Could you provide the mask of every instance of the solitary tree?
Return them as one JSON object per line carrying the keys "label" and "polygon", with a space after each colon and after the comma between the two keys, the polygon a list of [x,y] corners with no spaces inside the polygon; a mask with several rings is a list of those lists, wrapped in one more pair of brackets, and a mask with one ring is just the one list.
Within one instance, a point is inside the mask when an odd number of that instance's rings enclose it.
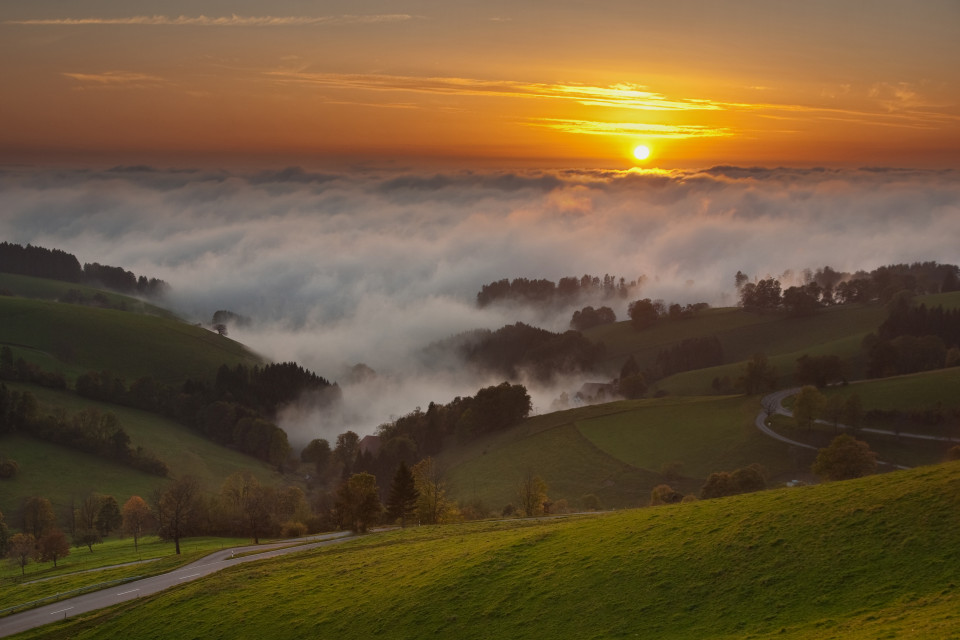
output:
{"label": "solitary tree", "polygon": [[855,433],[858,431],[862,423],[863,411],[862,401],[859,394],[853,394],[847,398],[844,408],[843,417],[844,423]]}
{"label": "solitary tree", "polygon": [[419,493],[416,488],[414,476],[403,460],[401,460],[392,482],[387,503],[387,514],[393,520],[400,520],[402,528],[406,526],[407,519],[413,516],[416,512]]}
{"label": "solitary tree", "polygon": [[153,524],[154,520],[152,511],[147,503],[139,496],[134,495],[130,497],[123,507],[122,512],[122,523],[123,531],[133,536],[135,544],[135,550],[138,550],[138,542],[140,538]]}
{"label": "solitary tree", "polygon": [[423,524],[437,524],[455,520],[458,514],[454,503],[447,498],[447,481],[445,471],[441,465],[434,461],[430,456],[418,462],[412,469],[418,497],[416,514],[419,522]]}
{"label": "solitary tree", "polygon": [[62,558],[70,555],[70,546],[66,536],[63,532],[58,529],[52,529],[39,539],[37,545],[40,561],[52,561],[56,568],[58,558]]}
{"label": "solitary tree", "polygon": [[538,475],[534,475],[528,468],[518,482],[516,492],[520,509],[526,517],[530,517],[543,514],[545,504],[548,500],[547,493],[548,487],[545,481]]}
{"label": "solitary tree", "polygon": [[808,385],[803,387],[796,398],[793,410],[795,420],[798,427],[805,427],[809,430],[822,413],[826,402],[822,394],[813,385]]}
{"label": "solitary tree", "polygon": [[188,534],[194,524],[200,505],[200,486],[198,480],[191,476],[184,476],[174,482],[161,494],[158,505],[158,510],[161,514],[162,527],[159,532],[162,539],[171,540],[175,543],[175,553],[180,554],[180,539]]}
{"label": "solitary tree", "polygon": [[867,443],[856,439],[847,434],[841,434],[835,438],[828,447],[820,449],[812,468],[813,473],[828,480],[838,480],[851,479],[869,475],[876,471],[877,455],[872,451]]}
{"label": "solitary tree", "polygon": [[37,557],[36,541],[32,534],[26,533],[19,533],[12,536],[9,541],[7,555],[15,565],[20,567],[22,575],[25,575],[25,566]]}
{"label": "solitary tree", "polygon": [[337,509],[341,512],[343,522],[349,525],[352,531],[361,533],[366,532],[369,526],[377,521],[383,508],[379,498],[379,490],[374,476],[368,473],[358,473],[353,475],[339,487],[337,495]]}

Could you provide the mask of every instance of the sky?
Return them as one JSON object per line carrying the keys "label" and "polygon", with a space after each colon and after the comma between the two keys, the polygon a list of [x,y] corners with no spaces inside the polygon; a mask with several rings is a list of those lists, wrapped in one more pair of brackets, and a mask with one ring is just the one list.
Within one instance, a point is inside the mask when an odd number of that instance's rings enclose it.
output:
{"label": "sky", "polygon": [[[190,321],[209,325],[213,311],[224,308],[253,318],[252,326],[231,328],[231,336],[273,361],[293,360],[344,386],[343,412],[331,417],[293,410],[281,422],[295,443],[352,429],[363,435],[392,417],[499,382],[450,363],[423,363],[422,348],[457,333],[522,321],[556,331],[566,330],[573,308],[546,314],[527,308],[477,308],[475,295],[483,285],[504,278],[549,278],[607,274],[645,281],[637,296],[732,306],[736,270],[793,284],[803,269],[869,270],[885,264],[926,260],[956,263],[960,219],[960,1],[583,1],[579,2],[216,0],[4,0],[0,10],[0,240],[64,249],[83,261],[117,265],[172,284],[168,304]],[[556,396],[598,376],[589,372],[549,388],[531,388],[535,410],[546,411]],[[363,362],[381,375],[360,389],[344,383],[346,369]],[[644,161],[633,156],[638,145],[650,150]],[[614,307],[624,319],[627,300]]]}
{"label": "sky", "polygon": [[[717,165],[955,167],[960,161],[960,4],[956,0],[704,1],[648,2],[632,0],[527,2],[407,0],[335,2],[224,0],[7,0],[0,4],[0,123],[0,162],[233,166],[496,167],[628,168],[631,164],[674,169]],[[638,144],[650,148],[650,158],[640,164],[631,153]]]}

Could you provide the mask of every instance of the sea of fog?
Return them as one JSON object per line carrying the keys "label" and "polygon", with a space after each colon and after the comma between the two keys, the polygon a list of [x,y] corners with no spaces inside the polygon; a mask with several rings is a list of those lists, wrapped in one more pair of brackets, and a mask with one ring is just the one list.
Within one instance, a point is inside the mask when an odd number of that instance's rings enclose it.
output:
{"label": "sea of fog", "polygon": [[[504,278],[558,278],[586,274],[646,278],[638,296],[682,303],[736,304],[733,276],[739,270],[754,277],[776,276],[791,284],[804,269],[828,265],[839,271],[869,270],[884,264],[928,260],[956,263],[960,223],[960,181],[955,171],[716,168],[698,171],[361,172],[319,173],[296,168],[245,173],[138,166],[104,170],[0,169],[0,239],[67,250],[84,262],[108,263],[169,282],[172,288],[167,304],[189,320],[209,323],[214,310],[225,308],[253,319],[248,327],[231,327],[231,336],[274,361],[294,360],[335,382],[344,379],[346,368],[362,362],[380,374],[362,385],[344,384],[343,412],[325,416],[293,410],[282,419],[295,444],[320,435],[329,438],[349,428],[363,435],[392,417],[498,382],[447,362],[439,369],[417,357],[424,346],[459,332],[522,321],[553,330],[566,330],[573,308],[544,314],[525,307],[476,307],[476,295],[483,284]],[[532,388],[535,410],[546,410],[561,390],[575,391],[586,378],[565,380],[550,389]],[[622,319],[628,300],[613,305]]]}

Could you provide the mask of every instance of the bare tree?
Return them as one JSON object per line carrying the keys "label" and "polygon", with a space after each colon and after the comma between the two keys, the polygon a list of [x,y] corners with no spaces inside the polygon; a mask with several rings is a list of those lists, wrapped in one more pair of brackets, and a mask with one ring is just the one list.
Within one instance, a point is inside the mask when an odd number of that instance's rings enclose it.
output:
{"label": "bare tree", "polygon": [[196,521],[200,505],[200,486],[197,478],[187,475],[177,480],[173,483],[162,493],[158,502],[158,507],[159,518],[163,523],[159,533],[162,539],[174,541],[176,554],[180,555],[180,539],[188,534]]}

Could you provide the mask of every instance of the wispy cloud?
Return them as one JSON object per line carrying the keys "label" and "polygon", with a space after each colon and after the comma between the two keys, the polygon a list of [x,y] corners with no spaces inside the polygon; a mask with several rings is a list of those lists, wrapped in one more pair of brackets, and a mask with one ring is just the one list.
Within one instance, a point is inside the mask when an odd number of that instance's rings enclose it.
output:
{"label": "wispy cloud", "polygon": [[108,25],[128,26],[132,25],[151,26],[200,26],[223,27],[285,27],[400,22],[410,20],[414,17],[407,14],[341,15],[333,16],[242,16],[234,14],[228,16],[189,16],[181,15],[176,17],[159,15],[115,18],[72,18],[15,20],[7,21],[3,24],[41,26],[85,26]]}
{"label": "wispy cloud", "polygon": [[108,88],[113,87],[136,88],[154,87],[167,84],[166,80],[160,77],[141,73],[122,71],[108,71],[99,73],[77,73],[65,72],[61,74],[80,83],[82,88],[95,87]]}
{"label": "wispy cloud", "polygon": [[320,73],[299,70],[271,70],[265,74],[276,81],[350,89],[385,91],[397,91],[466,96],[493,96],[569,100],[585,105],[660,111],[711,110],[723,109],[723,105],[708,100],[672,98],[647,90],[643,85],[619,84],[604,87],[573,83],[532,83],[508,80],[489,80],[454,77],[428,77],[369,74]]}
{"label": "wispy cloud", "polygon": [[734,135],[728,128],[715,128],[693,125],[672,125],[640,123],[606,122],[581,120],[543,118],[529,122],[534,126],[546,127],[570,133],[602,135],[642,135],[652,138],[664,138],[679,139],[703,137],[720,137]]}

